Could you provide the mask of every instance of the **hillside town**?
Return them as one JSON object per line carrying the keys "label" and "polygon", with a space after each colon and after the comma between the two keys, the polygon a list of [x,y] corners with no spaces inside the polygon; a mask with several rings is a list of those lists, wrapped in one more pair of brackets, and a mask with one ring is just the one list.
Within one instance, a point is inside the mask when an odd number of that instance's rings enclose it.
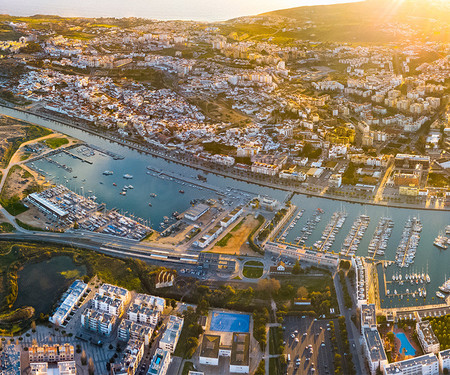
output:
{"label": "hillside town", "polygon": [[[33,27],[32,23],[11,21],[9,27],[24,35],[16,42],[3,42],[2,64],[20,66],[20,74],[4,75],[0,83],[3,94],[21,101],[27,110],[62,120],[75,121],[98,132],[133,141],[143,147],[179,155],[199,164],[205,164],[234,175],[246,175],[288,186],[313,194],[349,199],[357,198],[374,202],[419,204],[428,207],[448,207],[450,111],[448,107],[448,77],[450,73],[448,46],[444,43],[416,40],[384,45],[353,46],[346,43],[323,43],[310,40],[279,41],[277,37],[262,37],[234,31],[246,27],[273,28],[285,33],[292,32],[294,22],[285,17],[243,17],[218,25],[189,22],[136,20],[126,27],[111,25],[105,26],[66,20],[61,32]],[[410,163],[408,169],[398,165],[397,159],[413,160],[419,156],[427,159],[427,165]],[[394,34],[399,31],[390,25],[385,32]],[[70,30],[77,30],[73,36],[63,36]],[[314,29],[314,23],[308,23],[308,29]]]}

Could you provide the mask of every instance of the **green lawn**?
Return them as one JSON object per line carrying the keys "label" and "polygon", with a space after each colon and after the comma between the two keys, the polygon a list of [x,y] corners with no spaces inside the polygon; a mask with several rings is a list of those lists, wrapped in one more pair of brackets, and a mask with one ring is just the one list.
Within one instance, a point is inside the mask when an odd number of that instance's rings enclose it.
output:
{"label": "green lawn", "polygon": [[247,278],[251,278],[256,279],[261,277],[263,273],[263,269],[262,267],[248,266],[245,263],[243,270],[243,275]]}
{"label": "green lawn", "polygon": [[250,260],[252,261],[248,261],[244,264],[247,266],[252,266],[263,267],[263,263],[259,261]]}
{"label": "green lawn", "polygon": [[51,138],[46,140],[45,141],[46,145],[52,149],[56,149],[60,147],[69,143],[68,139],[66,138]]}
{"label": "green lawn", "polygon": [[0,223],[0,233],[9,233],[14,231],[15,229],[13,225],[7,222],[4,222]]}

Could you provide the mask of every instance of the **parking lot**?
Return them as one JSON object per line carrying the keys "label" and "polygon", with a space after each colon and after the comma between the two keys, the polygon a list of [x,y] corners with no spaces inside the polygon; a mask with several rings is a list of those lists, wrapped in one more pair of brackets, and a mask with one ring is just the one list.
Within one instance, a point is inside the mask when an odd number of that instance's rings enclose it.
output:
{"label": "parking lot", "polygon": [[287,374],[294,374],[298,375],[303,374],[334,374],[333,363],[333,357],[328,328],[328,320],[316,320],[309,317],[293,316],[289,316],[285,318],[283,325],[284,330],[285,350],[288,361]]}

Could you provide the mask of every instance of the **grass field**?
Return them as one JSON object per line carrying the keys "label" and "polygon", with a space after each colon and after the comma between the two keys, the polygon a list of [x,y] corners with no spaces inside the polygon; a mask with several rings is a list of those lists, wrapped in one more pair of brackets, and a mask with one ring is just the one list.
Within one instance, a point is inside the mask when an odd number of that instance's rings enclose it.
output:
{"label": "grass field", "polygon": [[256,279],[261,277],[263,273],[263,265],[261,262],[255,261],[249,261],[244,264],[243,273],[244,276],[248,278],[252,278]]}
{"label": "grass field", "polygon": [[54,138],[50,138],[46,140],[45,141],[46,145],[52,149],[56,149],[60,147],[69,143],[69,141],[67,138],[59,137],[60,138],[56,137]]}

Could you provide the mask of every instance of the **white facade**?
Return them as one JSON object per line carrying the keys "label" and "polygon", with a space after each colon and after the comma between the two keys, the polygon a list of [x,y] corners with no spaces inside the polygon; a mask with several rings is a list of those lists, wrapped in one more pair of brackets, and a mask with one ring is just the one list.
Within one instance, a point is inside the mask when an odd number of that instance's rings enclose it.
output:
{"label": "white facade", "polygon": [[184,321],[184,319],[173,315],[171,315],[165,331],[161,338],[159,343],[159,347],[164,350],[168,351],[171,353],[173,353],[175,349],[178,342],[179,336],[180,336]]}
{"label": "white facade", "polygon": [[384,375],[439,375],[439,363],[437,358],[435,354],[429,354],[413,358],[406,360],[389,364],[384,368]]}
{"label": "white facade", "polygon": [[438,353],[438,356],[440,368],[443,373],[444,369],[448,369],[450,372],[450,349],[448,349]]}

